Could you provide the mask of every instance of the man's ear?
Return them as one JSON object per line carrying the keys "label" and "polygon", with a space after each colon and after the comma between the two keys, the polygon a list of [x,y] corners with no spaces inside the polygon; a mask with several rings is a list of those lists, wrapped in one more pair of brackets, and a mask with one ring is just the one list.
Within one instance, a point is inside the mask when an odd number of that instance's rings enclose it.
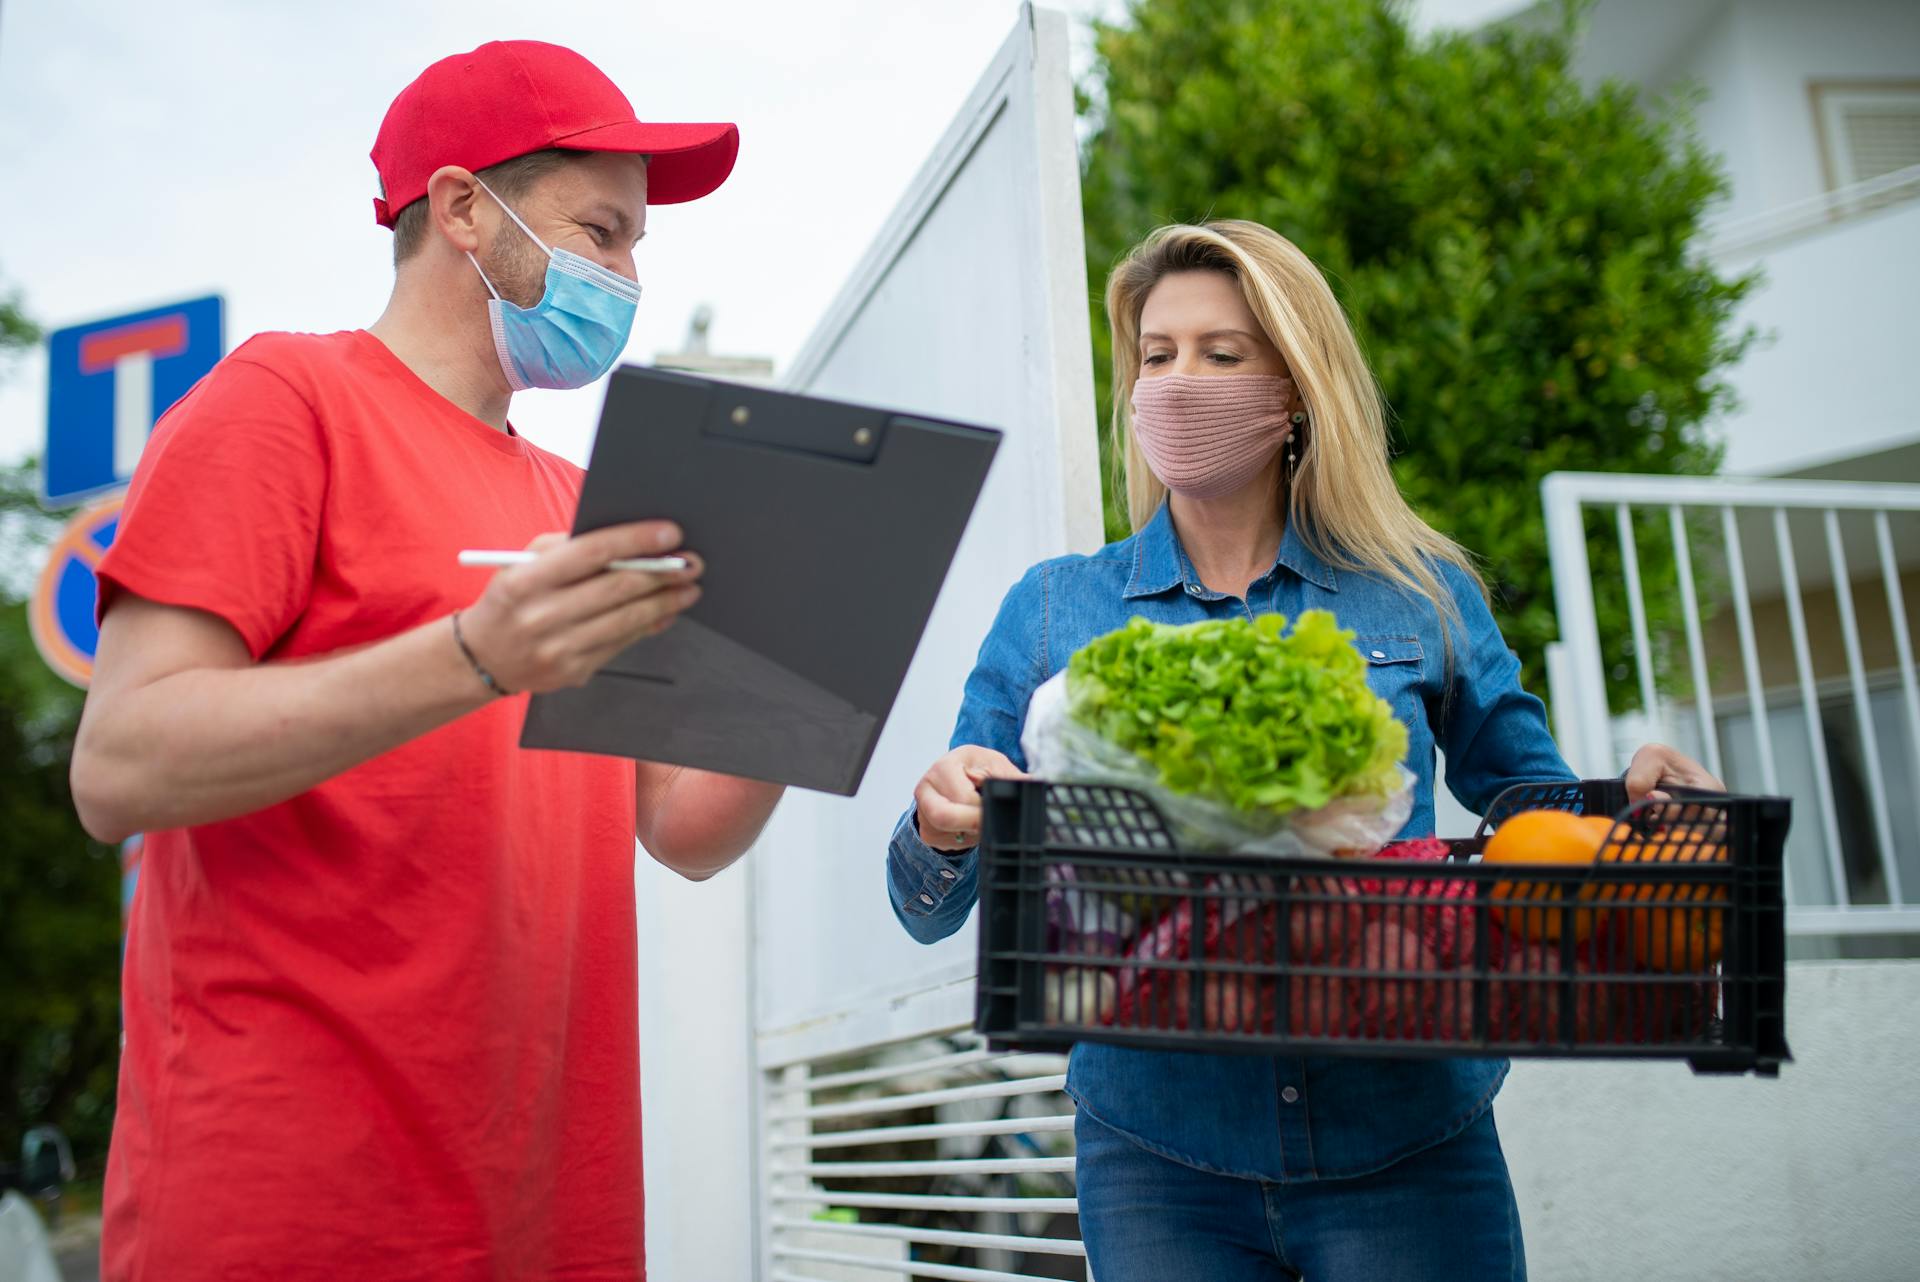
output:
{"label": "man's ear", "polygon": [[436,170],[428,180],[427,196],[431,226],[456,250],[466,253],[477,253],[483,241],[479,225],[479,198],[483,193],[471,171],[461,167],[449,165]]}

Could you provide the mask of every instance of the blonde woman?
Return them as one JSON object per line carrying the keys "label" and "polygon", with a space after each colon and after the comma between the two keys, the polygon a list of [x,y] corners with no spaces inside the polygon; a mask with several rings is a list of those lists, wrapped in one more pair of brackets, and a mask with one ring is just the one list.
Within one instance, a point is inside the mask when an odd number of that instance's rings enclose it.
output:
{"label": "blonde woman", "polygon": [[[1390,474],[1382,401],[1345,317],[1319,270],[1288,240],[1256,223],[1229,221],[1158,229],[1115,268],[1106,294],[1114,350],[1114,440],[1136,533],[1093,554],[1038,564],[1009,591],[968,682],[951,751],[927,771],[889,846],[889,896],[905,929],[925,943],[954,932],[975,902],[980,782],[1021,774],[1020,734],[1030,694],[1086,642],[1139,616],[1172,623],[1328,608],[1354,632],[1373,686],[1407,725],[1417,793],[1404,836],[1433,833],[1434,748],[1445,752],[1448,787],[1475,812],[1511,783],[1572,778],[1550,736],[1541,702],[1520,688],[1518,663],[1501,638],[1468,554],[1417,517]],[[1273,1058],[1166,1053],[1082,1043],[1073,1054],[1067,1088],[1076,1100],[1079,1210],[1093,1273],[1103,1282],[1174,1282],[1185,1279],[1490,1280],[1525,1277],[1519,1218],[1491,1110],[1506,1061]],[[1669,748],[1648,745],[1635,755],[1626,783],[1636,799],[1669,784],[1719,787],[1703,767]]]}

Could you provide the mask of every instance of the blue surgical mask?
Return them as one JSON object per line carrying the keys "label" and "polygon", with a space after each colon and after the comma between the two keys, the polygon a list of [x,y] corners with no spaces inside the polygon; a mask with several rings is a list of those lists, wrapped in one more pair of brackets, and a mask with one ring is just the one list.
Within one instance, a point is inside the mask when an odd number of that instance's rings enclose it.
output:
{"label": "blue surgical mask", "polygon": [[531,310],[501,298],[472,254],[468,254],[492,296],[488,305],[496,353],[511,389],[574,389],[591,383],[612,369],[627,344],[641,291],[640,285],[582,256],[544,244],[508,205],[481,182],[511,220],[549,256],[542,298]]}

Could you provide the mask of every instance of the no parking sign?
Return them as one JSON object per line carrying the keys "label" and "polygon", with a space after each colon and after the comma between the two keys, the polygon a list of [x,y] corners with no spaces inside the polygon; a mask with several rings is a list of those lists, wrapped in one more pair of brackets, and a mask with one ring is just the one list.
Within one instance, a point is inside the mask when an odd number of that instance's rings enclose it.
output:
{"label": "no parking sign", "polygon": [[97,593],[96,567],[111,545],[117,527],[124,496],[115,495],[83,511],[72,522],[51,551],[29,606],[29,621],[36,646],[51,668],[66,680],[84,688],[89,683],[99,638],[95,616]]}

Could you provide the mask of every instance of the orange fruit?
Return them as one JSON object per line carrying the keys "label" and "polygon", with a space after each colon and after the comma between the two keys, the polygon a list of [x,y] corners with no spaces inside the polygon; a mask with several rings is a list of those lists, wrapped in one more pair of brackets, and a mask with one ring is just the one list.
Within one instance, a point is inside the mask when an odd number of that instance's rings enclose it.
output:
{"label": "orange fruit", "polygon": [[1595,836],[1597,842],[1603,842],[1612,832],[1617,822],[1610,816],[1584,815],[1576,817],[1577,821],[1588,828]]}
{"label": "orange fruit", "polygon": [[[1628,910],[1635,959],[1643,968],[1665,971],[1703,972],[1719,963],[1723,954],[1723,920],[1727,909],[1700,907],[1691,909]],[[1725,892],[1720,890],[1713,897],[1724,901]]]}
{"label": "orange fruit", "polygon": [[[1488,838],[1482,854],[1483,862],[1523,864],[1593,864],[1613,822],[1557,810],[1531,810],[1512,815]],[[1494,910],[1507,930],[1531,941],[1559,941],[1571,916],[1576,943],[1585,941],[1593,932],[1598,914],[1591,911],[1570,912],[1560,906],[1564,896],[1584,900],[1593,898],[1592,888],[1584,887],[1571,895],[1548,883],[1521,884],[1504,880],[1493,885]]]}
{"label": "orange fruit", "polygon": [[[1633,909],[1627,912],[1636,961],[1644,968],[1665,971],[1705,971],[1722,960],[1725,907]],[[1649,837],[1607,852],[1606,858],[1626,862],[1726,863],[1730,857],[1726,846],[1688,839],[1683,833]],[[1724,904],[1728,897],[1727,888],[1696,885],[1648,884],[1618,887],[1620,899],[1635,902],[1662,902]]]}

